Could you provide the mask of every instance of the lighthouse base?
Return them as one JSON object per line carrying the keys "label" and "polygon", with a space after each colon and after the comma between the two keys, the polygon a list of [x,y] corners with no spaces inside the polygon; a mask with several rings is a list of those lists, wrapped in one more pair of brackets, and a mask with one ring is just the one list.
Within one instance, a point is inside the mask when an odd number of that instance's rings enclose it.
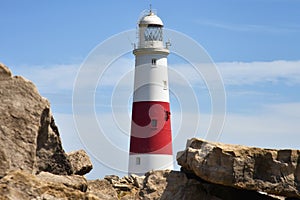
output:
{"label": "lighthouse base", "polygon": [[147,172],[151,170],[168,169],[173,170],[173,157],[172,155],[158,154],[133,154],[129,156],[129,169],[128,174],[144,175]]}

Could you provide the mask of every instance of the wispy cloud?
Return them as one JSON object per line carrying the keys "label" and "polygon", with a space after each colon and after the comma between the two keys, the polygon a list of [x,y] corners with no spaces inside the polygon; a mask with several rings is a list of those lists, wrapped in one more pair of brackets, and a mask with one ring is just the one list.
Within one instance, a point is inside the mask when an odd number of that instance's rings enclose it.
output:
{"label": "wispy cloud", "polygon": [[300,26],[298,25],[280,25],[282,26],[276,25],[271,25],[251,24],[238,24],[226,23],[217,21],[209,20],[200,20],[196,22],[201,25],[213,27],[217,28],[231,31],[246,32],[253,32],[272,33],[276,34],[283,33],[296,33],[300,32]]}
{"label": "wispy cloud", "polygon": [[33,66],[25,65],[14,67],[12,69],[14,75],[19,75],[24,77],[32,81],[38,88],[40,92],[45,93],[58,93],[63,90],[69,90],[73,88],[73,83],[77,73],[77,71],[80,65],[78,64],[69,64],[67,65],[63,64],[55,65],[39,65]]}
{"label": "wispy cloud", "polygon": [[[278,82],[290,85],[300,84],[300,61],[291,61],[277,60],[279,61],[263,62],[227,62],[215,63],[224,81],[225,85],[252,85],[260,83],[278,83]],[[72,64],[68,65],[33,66],[22,65],[24,66],[13,67],[12,70],[15,75],[20,75],[34,82],[42,93],[57,93],[68,90],[71,91],[79,69],[80,69],[80,64]],[[107,68],[104,74],[99,79],[98,87],[106,86],[108,87],[123,86],[127,88],[132,86],[133,82],[129,80],[133,78],[134,64],[132,60],[124,58],[117,61]],[[170,66],[171,70],[169,80],[172,84],[172,86],[190,84],[204,85],[203,77],[189,64],[173,64]]]}
{"label": "wispy cloud", "polygon": [[243,62],[232,62],[216,63],[219,69],[224,80],[225,84],[232,85],[245,85],[270,82],[274,83],[279,82],[291,85],[300,83],[300,61],[273,61],[271,62],[251,62],[247,63]]}
{"label": "wispy cloud", "polygon": [[[236,62],[216,63],[224,82],[228,100],[229,110],[241,113],[245,112],[249,113],[254,112],[258,112],[260,106],[268,101],[275,102],[287,102],[300,100],[298,94],[294,92],[299,87],[300,81],[300,61],[274,61],[270,62]],[[70,65],[34,66],[23,66],[12,69],[14,74],[21,75],[34,82],[42,95],[49,99],[55,112],[68,113],[72,113],[72,97],[73,85],[80,66],[79,64],[74,64]],[[207,113],[212,109],[210,92],[206,86],[202,76],[196,72],[192,66],[187,64],[172,64],[170,68],[169,78],[173,111],[180,109],[184,106],[184,110],[189,112],[195,110],[195,100],[201,111]],[[132,97],[133,87],[133,71],[132,60],[128,59],[124,59],[114,63],[110,66],[98,83],[96,90],[89,91],[95,95],[95,102],[96,109],[109,112],[112,105],[121,107],[127,112],[127,108]]]}
{"label": "wispy cloud", "polygon": [[[300,61],[289,61],[277,60],[279,61],[263,62],[225,62],[215,63],[226,86],[227,85],[240,85],[238,86],[247,85],[251,85],[261,83],[276,83],[278,82],[290,85],[299,84],[300,82]],[[176,64],[171,66],[183,77],[188,80],[193,84],[198,83],[204,83],[203,78],[191,65],[187,64]],[[198,65],[201,67],[202,64]]]}
{"label": "wispy cloud", "polygon": [[264,106],[259,114],[246,114],[228,113],[227,118],[222,136],[221,141],[229,143],[243,144],[245,145],[266,147],[273,148],[291,148],[300,149],[299,142],[300,137],[299,132],[300,126],[299,122],[300,118],[300,103],[298,102],[289,103],[267,104]]}

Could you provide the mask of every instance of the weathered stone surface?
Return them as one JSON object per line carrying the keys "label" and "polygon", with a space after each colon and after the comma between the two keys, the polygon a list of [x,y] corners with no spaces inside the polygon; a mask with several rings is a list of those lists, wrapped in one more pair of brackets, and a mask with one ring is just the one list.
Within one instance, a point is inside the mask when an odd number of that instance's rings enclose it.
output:
{"label": "weathered stone surface", "polygon": [[184,170],[192,172],[202,179],[217,184],[243,189],[260,191],[281,196],[292,197],[300,197],[299,193],[300,187],[300,151],[296,150],[279,150],[254,148],[236,145],[230,145],[208,142],[194,138],[188,141],[186,150],[178,153],[177,158],[178,164],[181,165]]}
{"label": "weathered stone surface", "polygon": [[173,200],[178,199],[193,200],[197,199],[206,200],[225,200],[244,199],[267,200],[273,200],[278,198],[273,198],[253,191],[241,190],[216,184],[212,184],[204,181],[193,175],[186,174],[182,172],[171,171],[165,170],[154,171],[147,173],[144,182],[144,186],[139,193],[141,199],[148,200],[154,200],[158,199],[163,200]]}
{"label": "weathered stone surface", "polygon": [[52,174],[48,172],[42,172],[36,176],[43,181],[55,183],[59,183],[63,184],[69,188],[71,188],[85,192],[87,191],[87,181],[85,178],[85,177],[77,175],[68,175],[70,176],[64,175],[58,175]]}
{"label": "weathered stone surface", "polygon": [[0,177],[4,176],[9,170],[21,169],[33,174],[42,171],[46,171],[57,174],[71,174],[72,172],[71,165],[62,147],[58,129],[55,124],[50,109],[50,104],[45,98],[41,97],[33,83],[21,77],[16,76],[12,77],[10,70],[2,64],[0,64]]}
{"label": "weathered stone surface", "polygon": [[138,188],[142,188],[143,187],[143,183],[145,176],[138,176],[134,174],[131,174],[129,178],[132,179],[132,182],[134,186]]}
{"label": "weathered stone surface", "polygon": [[67,153],[69,161],[70,161],[73,171],[74,174],[83,175],[87,174],[88,173],[92,170],[93,166],[91,161],[89,157],[85,151],[83,150],[79,150],[73,152]]}
{"label": "weathered stone surface", "polygon": [[38,171],[45,171],[57,174],[65,175],[69,175],[73,173],[72,167],[65,152],[62,147],[61,140],[59,134],[58,129],[54,121],[54,119],[49,109],[44,109],[41,118],[41,126],[40,126],[37,138],[37,151],[36,151]]}
{"label": "weathered stone surface", "polygon": [[11,78],[12,74],[8,67],[1,63],[0,64],[0,79],[9,78]]}
{"label": "weathered stone surface", "polygon": [[117,183],[119,183],[120,179],[118,176],[114,175],[107,175],[103,178],[108,181],[112,184]]}
{"label": "weathered stone surface", "polygon": [[[267,196],[254,191],[240,190],[235,188],[209,183],[192,174],[187,174],[184,172],[179,172],[167,170],[150,171],[144,177],[139,177],[135,175],[127,176],[120,178],[114,175],[106,176],[104,180],[88,181],[88,192],[96,195],[100,198],[106,199],[137,200],[141,199],[146,200],[182,200],[180,199],[189,200],[199,199],[204,200],[227,200],[244,199],[267,200],[274,200],[278,198]],[[134,182],[134,178],[143,180],[140,186],[138,188]],[[122,184],[122,188],[118,186]]]}
{"label": "weathered stone surface", "polygon": [[101,199],[94,195],[89,193],[85,193],[72,187],[69,187],[62,183],[53,181],[48,181],[48,179],[43,177],[39,177],[20,170],[16,170],[18,171],[13,171],[9,173],[0,180],[0,189],[1,199],[14,200],[26,199],[37,200],[46,200],[69,199],[77,199],[96,200]]}
{"label": "weathered stone surface", "polygon": [[100,198],[101,199],[113,200],[117,200],[118,199],[118,195],[116,191],[108,180],[94,180],[92,181],[88,181],[88,188],[87,192],[96,196]]}

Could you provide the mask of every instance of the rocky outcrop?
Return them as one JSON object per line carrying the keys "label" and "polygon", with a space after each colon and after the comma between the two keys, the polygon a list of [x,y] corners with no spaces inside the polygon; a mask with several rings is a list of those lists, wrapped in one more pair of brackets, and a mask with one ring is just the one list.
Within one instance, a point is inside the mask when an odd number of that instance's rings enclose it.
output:
{"label": "rocky outcrop", "polygon": [[78,199],[95,200],[99,200],[98,197],[92,194],[81,191],[77,186],[82,184],[82,180],[76,180],[72,178],[71,182],[62,177],[56,177],[53,179],[49,176],[44,174],[40,176],[36,176],[29,173],[23,170],[16,170],[9,173],[0,180],[0,192],[1,196],[0,199],[13,200],[43,200],[66,199]]}
{"label": "rocky outcrop", "polygon": [[0,79],[2,79],[11,78],[12,74],[8,67],[1,63],[0,64]]}
{"label": "rocky outcrop", "polygon": [[300,150],[279,150],[254,148],[236,145],[230,145],[208,142],[194,138],[188,141],[186,150],[177,154],[177,160],[179,165],[181,165],[183,170],[193,173],[202,179],[209,182],[240,189],[260,191],[281,196],[300,198]]}
{"label": "rocky outcrop", "polygon": [[96,196],[101,199],[112,200],[117,200],[118,198],[118,194],[117,192],[112,185],[108,180],[101,180],[97,179],[99,180],[94,180],[88,181],[88,188],[87,192]]}
{"label": "rocky outcrop", "polygon": [[79,176],[87,173],[92,169],[92,165],[86,153],[82,150],[73,152],[67,155],[63,149],[58,128],[51,113],[50,105],[47,99],[41,97],[33,83],[20,76],[13,76],[10,70],[4,65],[0,63],[0,199],[99,199],[91,194],[87,193],[87,181],[83,176]]}
{"label": "rocky outcrop", "polygon": [[21,169],[33,174],[42,171],[46,171],[57,174],[72,174],[72,170],[71,165],[62,147],[62,146],[58,130],[54,122],[50,109],[50,104],[45,98],[41,97],[33,83],[21,77],[12,75],[8,68],[1,64],[0,69],[0,141],[0,176],[2,176],[9,170]]}
{"label": "rocky outcrop", "polygon": [[[16,170],[9,173],[0,180],[0,199],[9,199],[13,200],[26,199],[43,200],[66,199],[109,200],[137,200],[141,199],[146,200],[182,200],[180,199],[189,200],[199,199],[204,200],[235,200],[244,199],[267,200],[278,200],[278,198],[267,196],[254,191],[241,190],[230,187],[209,183],[200,179],[195,176],[187,174],[183,172],[167,171],[169,170],[152,171],[148,173],[144,177],[132,176],[128,176],[121,178],[114,176],[108,176],[103,180],[86,181],[82,176],[75,175],[69,176],[63,175],[55,175],[45,172],[43,172],[36,176],[21,170]],[[142,180],[142,185],[136,184]],[[85,187],[87,183],[87,188]]]}
{"label": "rocky outcrop", "polygon": [[79,175],[83,175],[89,173],[92,169],[93,168],[92,163],[90,160],[89,156],[87,154],[84,150],[77,150],[79,151],[75,151],[68,153],[67,154],[68,158],[71,164],[73,171],[73,173]]}
{"label": "rocky outcrop", "polygon": [[[109,191],[115,191],[105,198],[103,199],[109,199],[136,200],[140,199],[147,200],[182,200],[180,199],[189,200],[193,200],[197,199],[206,200],[235,200],[244,199],[267,200],[274,200],[279,198],[269,196],[253,191],[235,189],[235,188],[210,183],[200,179],[195,175],[182,172],[166,170],[159,170],[157,171],[151,171],[141,177],[133,175],[120,178],[114,175],[105,177],[105,180],[100,180],[94,181],[88,184],[88,187],[92,186],[93,188],[89,188],[88,191],[93,194],[100,194],[100,198]],[[95,185],[97,189],[94,189]]]}
{"label": "rocky outcrop", "polygon": [[60,183],[64,185],[69,188],[71,188],[85,192],[87,191],[87,181],[84,176],[74,175],[64,176],[66,175],[58,175],[52,174],[48,172],[42,172],[36,176],[43,181],[55,183]]}

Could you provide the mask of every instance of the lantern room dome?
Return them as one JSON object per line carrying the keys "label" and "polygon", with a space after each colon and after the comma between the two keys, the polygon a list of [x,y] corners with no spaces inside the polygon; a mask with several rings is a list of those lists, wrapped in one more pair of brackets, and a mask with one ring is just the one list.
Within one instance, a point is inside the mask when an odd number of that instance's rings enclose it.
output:
{"label": "lantern room dome", "polygon": [[161,19],[155,14],[151,11],[150,12],[150,13],[142,17],[139,21],[139,25],[142,26],[155,25],[159,26],[163,26],[163,23]]}

